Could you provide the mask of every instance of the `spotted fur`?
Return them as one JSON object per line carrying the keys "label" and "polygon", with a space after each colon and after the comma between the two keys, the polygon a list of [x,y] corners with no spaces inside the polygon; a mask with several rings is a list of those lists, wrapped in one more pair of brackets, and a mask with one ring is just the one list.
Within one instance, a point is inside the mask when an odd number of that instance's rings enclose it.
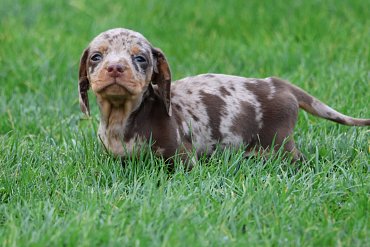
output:
{"label": "spotted fur", "polygon": [[125,29],[119,28],[109,30],[97,36],[85,50],[81,58],[79,74],[79,92],[82,111],[89,115],[87,90],[91,87],[96,96],[101,115],[98,134],[105,147],[114,154],[120,156],[130,155],[151,139],[155,153],[169,159],[176,155],[189,164],[194,162],[195,157],[190,156],[192,149],[197,155],[213,153],[217,146],[224,148],[245,146],[247,154],[256,150],[283,147],[285,151],[292,154],[294,161],[302,157],[296,148],[292,137],[297,118],[299,107],[312,114],[344,125],[370,126],[370,119],[357,119],[341,114],[290,83],[277,78],[258,79],[218,74],[205,74],[186,78],[172,82],[169,66],[163,52],[153,46],[139,33]]}

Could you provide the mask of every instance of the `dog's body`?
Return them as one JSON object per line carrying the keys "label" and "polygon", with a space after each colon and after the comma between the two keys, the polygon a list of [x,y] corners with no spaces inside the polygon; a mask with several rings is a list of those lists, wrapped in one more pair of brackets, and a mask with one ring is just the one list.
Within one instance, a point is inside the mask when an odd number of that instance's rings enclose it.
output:
{"label": "dog's body", "polygon": [[245,144],[247,151],[272,148],[277,149],[281,147],[292,155],[295,161],[301,156],[295,146],[292,136],[298,113],[298,109],[302,108],[310,113],[323,118],[347,125],[365,126],[370,125],[370,119],[355,119],[337,112],[288,82],[275,78],[257,79],[217,74],[206,74],[182,79],[171,84],[171,76],[168,64],[163,53],[152,46],[141,34],[125,29],[112,29],[97,36],[83,54],[80,65],[79,80],[80,103],[82,111],[89,114],[87,90],[91,86],[97,98],[101,114],[99,136],[105,147],[118,156],[130,155],[135,147],[152,140],[154,152],[168,159],[178,153],[185,162],[189,160],[188,153],[194,149],[198,155],[204,153],[211,154],[218,144],[221,147],[238,147]]}

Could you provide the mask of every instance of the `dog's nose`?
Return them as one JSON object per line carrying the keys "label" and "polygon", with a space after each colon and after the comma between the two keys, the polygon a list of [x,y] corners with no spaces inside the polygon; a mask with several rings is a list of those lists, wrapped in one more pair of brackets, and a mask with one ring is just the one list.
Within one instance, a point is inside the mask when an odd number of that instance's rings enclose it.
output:
{"label": "dog's nose", "polygon": [[123,65],[119,64],[112,64],[107,67],[108,74],[110,75],[110,76],[115,78],[116,77],[120,77],[124,71],[124,69],[125,69]]}

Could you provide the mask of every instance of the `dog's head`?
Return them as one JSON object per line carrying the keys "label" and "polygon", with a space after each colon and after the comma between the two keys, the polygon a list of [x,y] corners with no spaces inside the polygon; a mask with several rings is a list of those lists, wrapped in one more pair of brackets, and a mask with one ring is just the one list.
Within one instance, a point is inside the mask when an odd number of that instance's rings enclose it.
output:
{"label": "dog's head", "polygon": [[166,108],[168,115],[171,115],[170,89],[171,77],[169,66],[162,51],[154,47],[139,33],[129,30],[121,28],[109,30],[100,34],[92,40],[88,47],[84,51],[81,57],[79,71],[79,94],[81,110],[86,114],[89,114],[89,107],[87,90],[91,87],[94,93],[103,99],[108,101],[112,104],[116,105],[131,99],[140,98],[146,90],[150,82],[158,86],[158,92]]}

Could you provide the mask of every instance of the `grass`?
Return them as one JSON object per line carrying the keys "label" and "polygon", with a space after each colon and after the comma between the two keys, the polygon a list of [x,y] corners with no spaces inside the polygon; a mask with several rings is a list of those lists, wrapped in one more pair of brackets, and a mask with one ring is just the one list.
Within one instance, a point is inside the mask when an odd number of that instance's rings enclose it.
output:
{"label": "grass", "polygon": [[163,161],[149,152],[143,152],[141,157],[129,160],[125,169],[119,161],[105,154],[96,137],[98,110],[91,94],[92,119],[85,119],[79,109],[77,93],[77,73],[79,57],[92,37],[109,28],[121,26],[139,31],[167,54],[175,79],[199,73],[212,72],[257,77],[278,76],[288,79],[344,113],[359,117],[370,117],[369,99],[370,23],[370,4],[363,0],[293,1],[169,1],[130,1],[124,2],[75,0],[65,1],[39,0],[35,1],[3,0],[0,7],[0,86],[0,245],[5,246],[317,246],[366,246],[370,241],[369,128],[350,128],[315,118],[304,113],[300,114],[295,137],[299,148],[309,159],[309,163],[296,173],[284,160],[274,156],[263,163],[260,159],[244,159],[242,150],[228,150],[218,152],[209,160],[202,159],[191,172],[184,172],[180,165],[173,173],[168,173]]}

